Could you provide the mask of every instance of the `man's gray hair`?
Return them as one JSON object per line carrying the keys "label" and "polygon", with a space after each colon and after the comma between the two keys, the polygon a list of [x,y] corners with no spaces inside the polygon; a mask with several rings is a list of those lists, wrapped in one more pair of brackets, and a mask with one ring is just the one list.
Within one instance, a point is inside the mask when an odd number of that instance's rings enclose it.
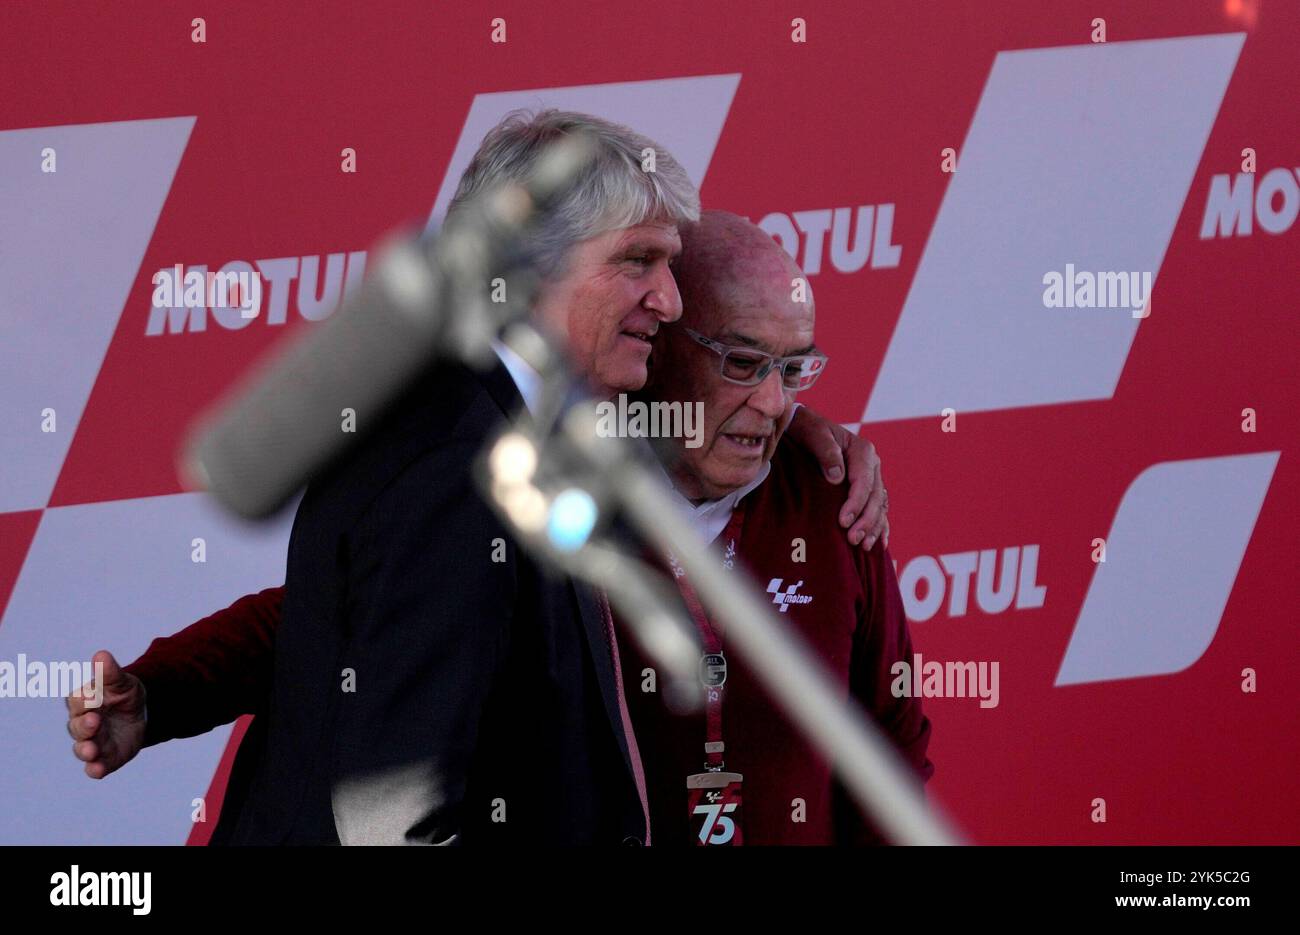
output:
{"label": "man's gray hair", "polygon": [[[562,275],[565,255],[574,244],[609,231],[661,219],[678,225],[699,220],[700,211],[699,193],[681,166],[669,152],[634,130],[594,116],[551,109],[533,114],[525,110],[512,112],[487,134],[461,179],[448,210],[449,218],[465,200],[506,181],[522,181],[528,177],[545,146],[567,134],[586,131],[595,140],[596,152],[585,170],[556,205],[552,216],[543,224],[531,246],[545,276]],[[641,167],[653,159],[653,172]]]}

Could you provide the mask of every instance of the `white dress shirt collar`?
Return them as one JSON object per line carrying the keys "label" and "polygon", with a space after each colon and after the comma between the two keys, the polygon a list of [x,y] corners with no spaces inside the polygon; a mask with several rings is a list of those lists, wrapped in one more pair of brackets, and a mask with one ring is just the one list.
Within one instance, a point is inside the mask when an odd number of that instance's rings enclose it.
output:
{"label": "white dress shirt collar", "polygon": [[687,519],[706,542],[712,542],[724,531],[738,503],[747,495],[763,483],[770,472],[770,461],[766,461],[752,482],[718,499],[707,500],[697,504],[692,503],[673,487],[673,499],[683,511]]}
{"label": "white dress shirt collar", "polygon": [[536,415],[536,408],[540,397],[542,380],[540,374],[509,347],[493,339],[492,346],[502,364],[508,371],[530,413]]}

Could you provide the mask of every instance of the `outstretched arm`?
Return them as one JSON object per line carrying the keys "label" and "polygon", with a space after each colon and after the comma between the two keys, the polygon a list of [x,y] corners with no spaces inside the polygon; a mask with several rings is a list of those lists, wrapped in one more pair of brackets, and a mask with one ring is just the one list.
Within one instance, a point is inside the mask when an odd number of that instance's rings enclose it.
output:
{"label": "outstretched arm", "polygon": [[103,702],[97,707],[88,707],[83,693],[68,696],[68,730],[74,740],[74,755],[85,762],[86,775],[99,780],[129,762],[141,748],[175,738],[197,735],[255,710],[260,699],[269,692],[275,630],[280,620],[283,588],[271,588],[239,599],[229,607],[202,619],[172,636],[155,639],[139,660],[120,668],[112,654],[101,649],[93,659],[103,664]]}

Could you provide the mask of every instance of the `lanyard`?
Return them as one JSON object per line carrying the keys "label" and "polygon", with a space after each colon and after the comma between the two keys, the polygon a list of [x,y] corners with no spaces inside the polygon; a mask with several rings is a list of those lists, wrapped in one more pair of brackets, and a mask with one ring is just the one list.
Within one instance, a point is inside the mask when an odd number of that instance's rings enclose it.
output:
{"label": "lanyard", "polygon": [[[722,737],[722,711],[727,669],[721,629],[712,622],[693,587],[685,577],[685,572],[670,555],[675,579],[700,636],[704,651],[700,666],[700,674],[705,693],[706,713],[705,769],[720,770],[724,767],[723,756],[725,748]],[[721,537],[726,549],[725,567],[731,569],[744,524],[745,506],[743,501],[735,506]]]}

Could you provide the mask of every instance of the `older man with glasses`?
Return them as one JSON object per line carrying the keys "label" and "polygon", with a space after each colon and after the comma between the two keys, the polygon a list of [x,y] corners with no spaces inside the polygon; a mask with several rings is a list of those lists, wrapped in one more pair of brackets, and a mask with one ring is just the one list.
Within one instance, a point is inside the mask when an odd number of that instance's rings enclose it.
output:
{"label": "older man with glasses", "polygon": [[[926,755],[931,728],[918,699],[894,697],[890,690],[893,662],[912,659],[909,633],[895,574],[883,542],[866,551],[851,547],[835,529],[840,497],[804,451],[778,444],[793,414],[796,394],[814,384],[828,363],[814,342],[815,306],[797,265],[766,233],[737,215],[712,210],[682,229],[684,253],[678,274],[684,312],[656,344],[647,395],[657,402],[703,401],[703,444],[672,446],[669,473],[684,510],[704,537],[721,545],[724,566],[744,568],[767,591],[781,624],[795,629],[819,656],[845,698],[852,698],[876,720],[923,782],[934,770]],[[671,565],[702,639],[702,714],[675,716],[659,692],[628,691],[631,714],[644,761],[656,844],[849,844],[881,841],[832,778],[831,768],[775,706],[749,671],[728,657],[726,635],[700,604],[682,568]],[[625,685],[646,687],[645,669],[654,665],[629,647],[622,657]]]}

